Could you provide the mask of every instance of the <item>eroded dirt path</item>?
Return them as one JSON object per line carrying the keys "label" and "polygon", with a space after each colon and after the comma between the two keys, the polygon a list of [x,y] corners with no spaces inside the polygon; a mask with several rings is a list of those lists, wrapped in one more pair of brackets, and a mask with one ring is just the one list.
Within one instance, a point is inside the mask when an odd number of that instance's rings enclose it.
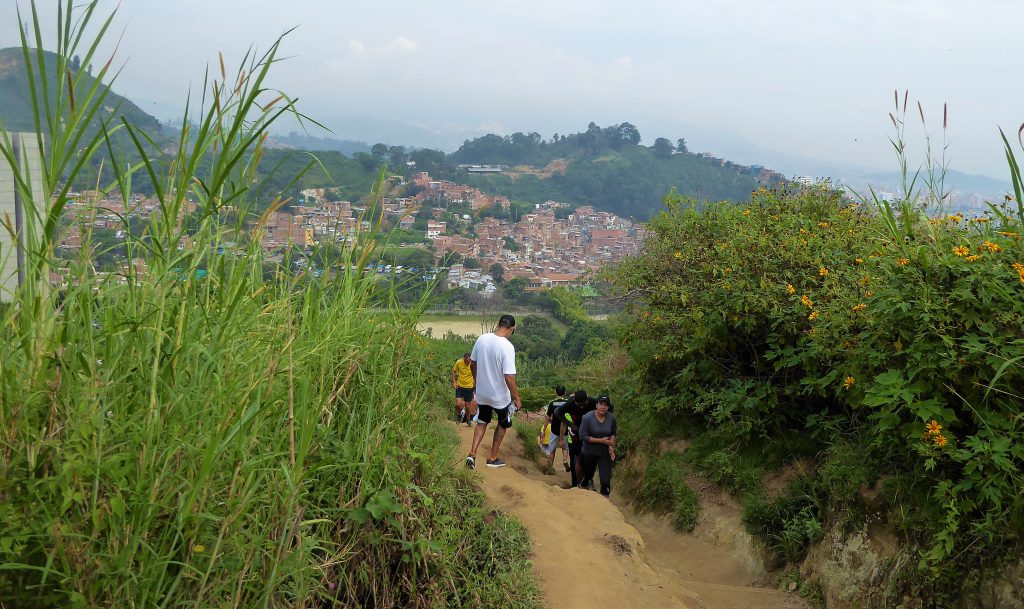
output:
{"label": "eroded dirt path", "polygon": [[[726,544],[729,533],[716,530],[712,513],[693,535],[680,534],[658,517],[634,514],[628,506],[620,506],[593,492],[568,488],[568,474],[563,472],[545,477],[534,464],[523,459],[519,438],[509,429],[500,453],[509,466],[495,469],[482,466],[492,441],[489,429],[478,452],[480,483],[491,504],[517,517],[527,528],[534,543],[534,569],[540,578],[547,602],[552,609],[611,609],[615,608],[690,609],[792,609],[804,607],[797,595],[763,587],[765,574],[719,543]],[[459,426],[464,455],[468,453],[473,430]]]}

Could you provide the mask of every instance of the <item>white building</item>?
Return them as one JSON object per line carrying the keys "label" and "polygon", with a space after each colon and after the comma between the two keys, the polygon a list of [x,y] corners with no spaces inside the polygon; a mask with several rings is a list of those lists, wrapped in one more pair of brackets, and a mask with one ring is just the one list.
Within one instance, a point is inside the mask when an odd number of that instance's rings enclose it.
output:
{"label": "white building", "polygon": [[[42,175],[42,156],[37,135],[30,133],[0,133],[0,146],[10,151],[17,164],[13,165],[6,159],[6,155],[0,155],[0,218],[9,218],[14,226],[16,234],[14,239],[7,229],[0,229],[0,301],[11,301],[13,292],[24,279],[26,248],[31,248],[39,232],[39,221],[44,214],[48,202],[43,194]],[[20,175],[28,186],[28,193],[18,189],[15,175]],[[41,210],[35,214],[32,210]]]}

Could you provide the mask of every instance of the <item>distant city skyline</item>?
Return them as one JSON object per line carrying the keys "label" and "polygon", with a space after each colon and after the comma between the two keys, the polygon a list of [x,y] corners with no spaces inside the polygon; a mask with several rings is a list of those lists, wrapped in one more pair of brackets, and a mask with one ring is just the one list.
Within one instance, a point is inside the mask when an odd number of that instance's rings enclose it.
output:
{"label": "distant city skyline", "polygon": [[[915,103],[922,102],[933,141],[942,146],[942,103],[949,103],[949,153],[952,169],[1006,179],[998,127],[1013,138],[1024,119],[1024,81],[1018,77],[1024,42],[1016,30],[1024,20],[1024,3],[1002,0],[980,2],[848,0],[724,1],[700,5],[659,0],[623,3],[570,0],[554,3],[525,0],[514,4],[463,0],[429,4],[402,0],[373,5],[304,0],[283,3],[253,0],[122,0],[107,54],[124,30],[116,56],[127,64],[114,88],[162,120],[178,117],[189,89],[201,87],[204,70],[223,52],[228,65],[236,64],[251,44],[264,50],[283,31],[298,26],[281,47],[288,60],[272,73],[271,84],[298,98],[302,110],[329,123],[337,117],[364,117],[412,125],[450,149],[462,139],[493,132],[537,131],[544,136],[583,130],[591,120],[603,126],[628,121],[638,126],[648,145],[655,137],[686,138],[692,150],[710,152],[741,162],[789,168],[853,166],[890,171],[896,166],[890,143],[894,89],[911,91],[907,144],[913,155],[925,146]],[[19,44],[14,1],[0,7],[0,47]],[[57,2],[39,2],[51,23]],[[366,139],[338,129],[333,137]],[[116,2],[101,0],[100,12],[111,10]]]}

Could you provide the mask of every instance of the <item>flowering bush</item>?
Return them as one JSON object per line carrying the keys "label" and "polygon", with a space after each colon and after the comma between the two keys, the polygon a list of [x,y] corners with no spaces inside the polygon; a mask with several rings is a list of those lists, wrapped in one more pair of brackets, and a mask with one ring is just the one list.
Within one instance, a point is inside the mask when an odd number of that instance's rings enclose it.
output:
{"label": "flowering bush", "polygon": [[975,554],[1019,536],[1024,519],[1021,473],[1024,453],[1020,387],[1024,387],[1024,250],[1019,219],[998,211],[971,221],[959,215],[930,218],[922,214],[894,219],[851,202],[827,184],[795,191],[758,189],[747,207],[719,202],[702,207],[673,194],[666,199],[667,209],[652,221],[645,251],[611,272],[614,285],[632,297],[628,324],[621,338],[631,357],[632,368],[652,394],[642,405],[661,415],[677,414],[700,418],[710,428],[728,427],[743,438],[776,437],[798,430],[814,433],[825,447],[854,432],[867,438],[869,454],[902,479],[925,482],[930,493],[900,501],[921,501],[929,520],[907,532],[927,547],[923,563],[937,567],[968,548]]}

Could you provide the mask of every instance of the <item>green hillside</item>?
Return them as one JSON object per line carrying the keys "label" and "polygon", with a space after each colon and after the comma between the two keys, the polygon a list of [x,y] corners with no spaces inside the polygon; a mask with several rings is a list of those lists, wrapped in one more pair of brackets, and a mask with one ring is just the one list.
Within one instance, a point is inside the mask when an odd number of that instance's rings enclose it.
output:
{"label": "green hillside", "polygon": [[640,145],[640,133],[629,123],[603,128],[591,123],[586,132],[543,139],[536,133],[505,136],[490,135],[468,141],[448,158],[452,164],[500,164],[510,166],[529,166],[539,170],[556,161],[556,170],[466,176],[466,181],[487,191],[530,202],[541,202],[549,199],[578,204],[586,204],[627,217],[649,218],[662,208],[661,199],[673,188],[682,194],[702,200],[748,201],[752,190],[758,186],[760,170],[688,153],[682,140],[676,144],[659,137],[651,147]]}
{"label": "green hillside", "polygon": [[[301,190],[307,188],[333,187],[339,189],[338,195],[344,199],[356,201],[371,191],[379,170],[379,164],[369,168],[337,151],[321,151],[309,152],[298,150],[270,149],[265,152],[257,172],[258,183],[255,189],[256,199],[261,206],[267,204],[281,192],[294,197]],[[312,166],[303,173],[312,161]],[[301,175],[296,182],[295,177]]]}
{"label": "green hillside", "polygon": [[[32,101],[26,73],[23,53],[21,47],[0,49],[0,122],[9,131],[35,131],[33,118]],[[105,107],[91,127],[98,128],[101,121],[109,121],[123,117],[152,136],[159,135],[162,131],[162,126],[158,120],[145,112],[129,100],[111,91],[107,97]],[[47,71],[49,78],[48,86],[51,91],[56,89],[56,71],[57,55],[44,51]],[[83,78],[82,89],[92,86],[93,78]],[[82,68],[88,70],[89,65]]]}

